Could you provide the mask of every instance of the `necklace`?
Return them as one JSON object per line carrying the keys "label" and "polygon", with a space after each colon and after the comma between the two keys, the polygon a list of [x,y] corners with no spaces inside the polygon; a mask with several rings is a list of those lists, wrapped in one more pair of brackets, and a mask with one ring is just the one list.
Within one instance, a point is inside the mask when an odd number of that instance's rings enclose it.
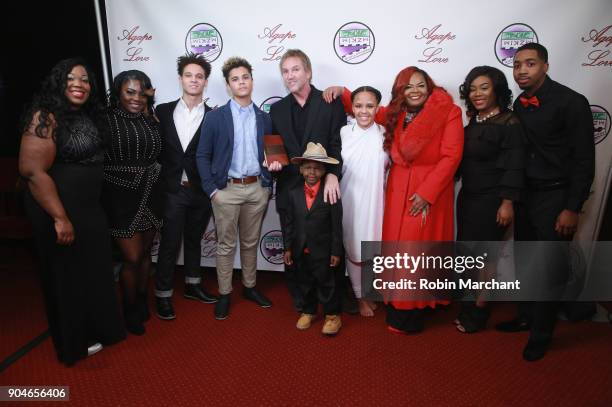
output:
{"label": "necklace", "polygon": [[415,118],[418,112],[407,112],[406,116],[405,116],[403,124],[403,128],[405,129],[410,122]]}
{"label": "necklace", "polygon": [[481,116],[478,114],[476,115],[476,119],[475,117],[477,123],[481,123],[498,114],[499,114],[499,110],[495,109],[483,117],[479,117]]}

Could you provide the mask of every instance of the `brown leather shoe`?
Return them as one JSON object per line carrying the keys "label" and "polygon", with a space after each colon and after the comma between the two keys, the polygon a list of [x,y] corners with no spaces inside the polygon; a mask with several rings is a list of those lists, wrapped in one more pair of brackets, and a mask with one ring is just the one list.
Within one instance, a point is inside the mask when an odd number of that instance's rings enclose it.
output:
{"label": "brown leather shoe", "polygon": [[296,324],[296,328],[300,330],[305,330],[309,328],[310,328],[311,324],[315,317],[315,315],[311,314],[302,313]]}
{"label": "brown leather shoe", "polygon": [[325,322],[322,329],[322,334],[331,336],[336,335],[342,326],[341,319],[339,315],[326,315]]}

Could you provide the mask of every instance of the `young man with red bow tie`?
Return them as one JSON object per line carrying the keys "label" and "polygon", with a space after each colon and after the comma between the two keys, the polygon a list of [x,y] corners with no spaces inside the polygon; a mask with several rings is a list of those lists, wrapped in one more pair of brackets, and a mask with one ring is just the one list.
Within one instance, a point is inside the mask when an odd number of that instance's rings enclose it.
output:
{"label": "young man with red bow tie", "polygon": [[[513,77],[523,92],[514,102],[514,111],[522,122],[526,137],[526,173],[527,187],[522,204],[518,205],[515,228],[516,240],[523,241],[570,242],[578,226],[578,216],[584,203],[589,195],[594,173],[594,131],[591,111],[587,99],[582,95],[548,77],[548,53],[545,47],[536,43],[528,43],[519,48],[514,56]],[[527,256],[516,255],[517,273],[540,273],[545,283],[537,302],[519,304],[519,318],[498,324],[497,329],[504,332],[530,331],[530,336],[522,357],[529,362],[543,358],[550,344],[563,288],[569,276],[568,244],[544,243],[544,251],[537,253],[540,264],[536,267],[527,267],[524,262]]]}

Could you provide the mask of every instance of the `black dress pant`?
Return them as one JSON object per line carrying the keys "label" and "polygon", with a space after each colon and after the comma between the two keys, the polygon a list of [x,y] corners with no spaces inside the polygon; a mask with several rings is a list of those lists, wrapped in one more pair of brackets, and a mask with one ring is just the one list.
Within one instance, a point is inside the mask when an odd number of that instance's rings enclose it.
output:
{"label": "black dress pant", "polygon": [[555,187],[542,186],[529,188],[524,202],[516,206],[515,236],[517,241],[541,241],[537,256],[520,256],[520,250],[515,252],[515,260],[517,275],[520,279],[522,273],[538,273],[537,276],[530,275],[528,279],[536,284],[541,301],[519,303],[519,317],[530,322],[531,326],[530,340],[546,342],[551,340],[555,325],[562,295],[569,276],[570,269],[569,254],[569,239],[560,236],[555,230],[555,226],[558,215],[564,210],[567,200],[567,190],[565,186]]}
{"label": "black dress pant", "polygon": [[185,279],[186,283],[198,284],[201,280],[200,262],[201,258],[201,239],[211,216],[211,206],[210,199],[202,192],[186,186],[180,186],[178,191],[173,193],[167,193],[165,201],[164,216],[164,223],[161,233],[161,241],[158,254],[158,260],[156,274],[156,297],[171,297],[173,290],[173,277],[176,261],[182,238],[184,247],[184,265]]}
{"label": "black dress pant", "polygon": [[295,259],[294,264],[297,280],[302,296],[303,303],[302,312],[309,314],[317,314],[318,303],[322,303],[324,315],[336,315],[340,314],[342,306],[342,301],[339,290],[336,287],[338,267],[329,267],[330,258],[313,259],[311,255],[303,253],[300,257]]}

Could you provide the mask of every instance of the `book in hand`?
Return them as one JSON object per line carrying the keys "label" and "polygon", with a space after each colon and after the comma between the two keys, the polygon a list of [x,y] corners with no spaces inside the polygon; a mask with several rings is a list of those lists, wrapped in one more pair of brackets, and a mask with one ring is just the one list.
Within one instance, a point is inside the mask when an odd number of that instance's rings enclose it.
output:
{"label": "book in hand", "polygon": [[281,135],[264,135],[264,154],[266,162],[270,164],[275,161],[279,161],[281,165],[285,166],[289,164],[289,159],[285,149],[283,141]]}

